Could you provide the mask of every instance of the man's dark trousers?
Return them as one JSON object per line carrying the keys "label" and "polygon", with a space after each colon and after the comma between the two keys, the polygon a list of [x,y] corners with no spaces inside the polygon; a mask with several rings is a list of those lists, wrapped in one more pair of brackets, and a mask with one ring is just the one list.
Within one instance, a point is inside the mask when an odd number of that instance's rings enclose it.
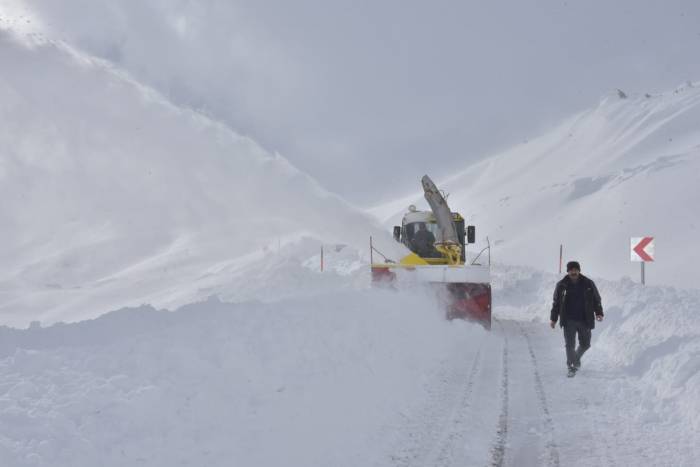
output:
{"label": "man's dark trousers", "polygon": [[[590,348],[591,338],[591,330],[586,323],[581,321],[567,320],[563,326],[565,341],[567,360],[567,364],[570,368],[571,366],[580,367],[580,357]],[[577,332],[578,334],[579,347],[575,350],[576,336]]]}

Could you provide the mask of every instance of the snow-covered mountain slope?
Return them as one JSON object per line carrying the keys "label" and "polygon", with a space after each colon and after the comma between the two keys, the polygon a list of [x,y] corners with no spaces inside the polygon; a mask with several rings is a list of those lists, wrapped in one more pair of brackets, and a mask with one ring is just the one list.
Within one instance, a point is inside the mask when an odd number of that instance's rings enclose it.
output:
{"label": "snow-covered mountain slope", "polygon": [[[439,187],[449,193],[450,207],[467,215],[468,222],[476,225],[479,238],[490,236],[494,260],[509,264],[523,264],[551,271],[558,269],[559,244],[564,244],[564,259],[578,259],[587,273],[613,278],[628,276],[639,281],[639,264],[630,262],[630,237],[654,236],[656,245],[656,261],[647,267],[647,283],[698,287],[694,266],[700,262],[700,249],[697,245],[700,223],[697,218],[697,207],[700,203],[700,131],[696,123],[700,120],[700,86],[689,83],[671,92],[655,96],[638,96],[622,99],[616,95],[604,99],[599,106],[569,119],[544,135],[489,158],[445,180],[436,180]],[[410,203],[425,205],[420,192],[396,201],[370,210],[389,225],[395,224]]]}
{"label": "snow-covered mountain slope", "polygon": [[[241,265],[270,261],[271,254],[304,237],[318,239],[310,254],[316,253],[321,242],[349,244],[365,252],[369,234],[393,244],[388,233],[376,228],[373,219],[325,190],[279,155],[271,155],[251,140],[193,111],[176,108],[160,96],[102,62],[83,56],[60,44],[20,43],[13,34],[0,31],[0,63],[11,63],[0,75],[0,220],[3,228],[0,237],[0,318],[4,324],[26,324],[32,320],[52,321],[82,319],[128,305],[177,306],[237,287]],[[275,292],[272,286],[260,298]]]}

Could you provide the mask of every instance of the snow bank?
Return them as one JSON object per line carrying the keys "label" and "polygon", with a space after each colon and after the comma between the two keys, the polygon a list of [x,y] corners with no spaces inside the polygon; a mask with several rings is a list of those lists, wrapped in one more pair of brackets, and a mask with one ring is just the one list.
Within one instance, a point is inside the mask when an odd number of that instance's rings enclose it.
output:
{"label": "snow bank", "polygon": [[[635,382],[641,394],[628,396],[638,398],[640,404],[636,413],[630,414],[638,422],[680,423],[684,429],[700,430],[700,422],[695,414],[700,413],[700,322],[697,318],[700,311],[700,292],[666,287],[643,286],[627,278],[620,281],[609,281],[593,277],[601,293],[606,320],[596,324],[593,337],[593,345],[586,357],[586,365],[619,372]],[[554,288],[558,276],[523,267],[497,266],[494,276],[494,298],[497,316],[516,319],[548,323]],[[623,386],[618,382],[611,380],[610,385]]]}
{"label": "snow bank", "polygon": [[[700,85],[690,83],[662,95],[655,96],[607,97],[597,107],[568,119],[542,136],[523,143],[472,166],[448,179],[437,181],[438,187],[448,192],[450,206],[464,214],[468,222],[476,224],[479,237],[491,237],[494,258],[504,263],[525,265],[548,271],[556,270],[560,244],[564,245],[566,259],[575,259],[609,280],[638,274],[639,265],[629,261],[629,237],[652,236],[656,238],[656,261],[647,268],[648,283],[694,288],[698,286],[693,265],[700,261],[700,248],[696,247],[699,225],[694,209],[700,202],[700,134],[696,126],[700,115]],[[410,203],[425,205],[420,192],[371,210],[389,226],[396,222]],[[416,189],[421,189],[416,176]]]}
{"label": "snow bank", "polygon": [[700,420],[697,416],[700,411],[700,322],[697,317],[700,312],[700,292],[660,287],[644,287],[629,280],[616,283],[605,284],[600,292],[608,294],[609,321],[600,334],[600,349],[611,366],[622,368],[629,375],[640,379],[641,397],[643,401],[636,416],[646,422],[660,421],[666,423],[684,419],[696,433],[700,431]]}
{"label": "snow bank", "polygon": [[91,466],[254,465],[365,466],[387,454],[384,442],[402,422],[402,413],[423,402],[441,372],[471,360],[480,340],[491,337],[482,328],[459,321],[447,322],[432,298],[418,291],[410,295],[373,290],[318,295],[271,305],[258,303],[228,304],[213,300],[190,305],[169,313],[146,307],[120,310],[90,321],[24,330],[0,328],[0,456],[5,466]]}
{"label": "snow bank", "polygon": [[107,65],[61,45],[26,39],[24,45],[12,34],[0,30],[0,62],[13,64],[4,68],[0,80],[0,192],[3,233],[0,248],[3,270],[0,274],[0,318],[5,324],[24,325],[37,318],[45,322],[82,319],[121,307],[148,303],[158,307],[174,307],[207,297],[213,288],[236,287],[229,271],[264,260],[272,252],[305,238],[348,245],[365,254],[370,234],[388,250],[396,247],[389,234],[369,217],[328,192],[280,156],[269,154],[254,142],[197,113],[175,107],[159,95]]}

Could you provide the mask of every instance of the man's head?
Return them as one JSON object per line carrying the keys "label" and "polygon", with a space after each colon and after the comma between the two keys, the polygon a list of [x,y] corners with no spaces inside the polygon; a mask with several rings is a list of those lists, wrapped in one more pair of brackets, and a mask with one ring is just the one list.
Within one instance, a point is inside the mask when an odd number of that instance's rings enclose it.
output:
{"label": "man's head", "polygon": [[425,231],[427,227],[425,223],[423,222],[419,222],[421,223],[418,223],[419,230],[424,231]]}
{"label": "man's head", "polygon": [[581,271],[580,264],[576,261],[571,261],[567,263],[567,273],[569,278],[574,281],[578,280],[578,279],[580,275],[580,269]]}

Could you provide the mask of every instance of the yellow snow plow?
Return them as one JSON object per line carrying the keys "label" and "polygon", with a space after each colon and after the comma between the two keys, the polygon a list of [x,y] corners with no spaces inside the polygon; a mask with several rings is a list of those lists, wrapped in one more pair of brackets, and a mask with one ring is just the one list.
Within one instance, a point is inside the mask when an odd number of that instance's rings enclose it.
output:
{"label": "yellow snow plow", "polygon": [[[444,196],[426,174],[421,180],[426,200],[430,206],[431,211],[419,211],[413,204],[404,215],[401,226],[394,226],[394,239],[407,247],[412,252],[396,262],[385,257],[370,243],[372,282],[377,285],[396,284],[402,287],[420,284],[432,284],[440,291],[446,306],[448,319],[459,318],[477,321],[489,330],[491,326],[491,303],[490,264],[483,265],[476,262],[486,248],[471,263],[466,261],[466,245],[475,243],[475,226],[465,227],[465,221],[460,213],[451,211]],[[384,259],[382,263],[373,261],[376,253]]]}

